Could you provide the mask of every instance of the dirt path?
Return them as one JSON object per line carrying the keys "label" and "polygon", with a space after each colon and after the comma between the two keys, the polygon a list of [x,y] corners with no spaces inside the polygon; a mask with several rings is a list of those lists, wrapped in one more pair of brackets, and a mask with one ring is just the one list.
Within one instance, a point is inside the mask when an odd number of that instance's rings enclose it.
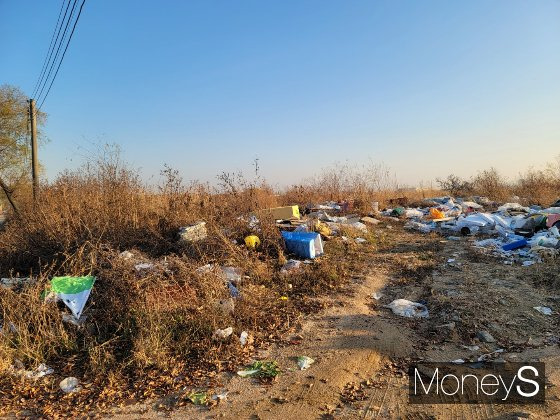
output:
{"label": "dirt path", "polygon": [[[560,417],[560,406],[557,388],[560,384],[560,359],[557,314],[547,317],[531,308],[543,303],[558,310],[557,297],[535,287],[524,279],[527,268],[505,266],[494,260],[478,260],[471,254],[469,243],[447,241],[441,251],[445,257],[435,270],[419,281],[400,278],[374,264],[370,275],[352,280],[352,294],[329,299],[331,305],[321,312],[307,318],[297,335],[286,337],[286,341],[258,354],[259,358],[277,360],[284,372],[269,386],[252,379],[239,377],[231,373],[222,373],[223,390],[228,392],[227,400],[210,409],[190,406],[167,412],[156,411],[153,404],[138,405],[114,412],[113,418],[119,419],[167,417],[174,418],[251,418],[274,419],[357,418],[401,418],[420,419],[437,418],[468,419],[533,417],[542,418]],[[500,356],[505,361],[545,361],[551,387],[547,392],[547,405],[517,407],[509,405],[408,405],[406,364],[412,360],[450,361],[459,358],[475,357],[498,348],[506,349]],[[382,306],[395,298],[415,300],[427,299],[431,311],[429,320],[410,320],[395,316]],[[419,258],[419,250],[405,243],[396,257],[406,266],[407,259]],[[302,355],[310,356],[317,361],[306,371],[298,371],[295,358]],[[488,330],[496,337],[496,343],[479,343],[473,338],[480,329]],[[386,255],[380,254],[376,259],[395,258],[395,250]],[[462,346],[478,344],[479,351],[469,351]],[[370,296],[375,292],[384,294],[379,303]]]}

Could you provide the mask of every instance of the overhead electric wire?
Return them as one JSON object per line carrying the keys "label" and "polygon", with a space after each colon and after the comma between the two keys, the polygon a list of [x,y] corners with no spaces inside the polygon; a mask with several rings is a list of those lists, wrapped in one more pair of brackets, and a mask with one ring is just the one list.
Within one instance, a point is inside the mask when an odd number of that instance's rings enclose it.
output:
{"label": "overhead electric wire", "polygon": [[62,56],[55,73],[52,79],[48,89],[44,97],[43,98],[41,103],[38,108],[39,109],[41,108],[49,93],[52,86],[57,75],[63,60],[64,60],[65,55],[71,40],[75,29],[78,22],[84,5],[86,0],[83,0],[80,6],[80,8],[77,16],[73,26],[65,48],[63,52]]}
{"label": "overhead electric wire", "polygon": [[62,45],[65,41],[68,30],[69,25],[72,19],[76,5],[78,0],[74,0],[72,6],[69,17],[66,21],[66,24],[63,31],[62,36],[53,59],[51,63],[47,74],[44,80],[36,99],[37,103],[39,101],[43,92],[49,81],[51,75],[58,59]]}
{"label": "overhead electric wire", "polygon": [[[70,0],[68,0],[68,4],[61,23],[60,19],[66,0],[62,0],[62,2],[58,17],[57,22],[52,35],[51,40],[43,65],[41,72],[35,86],[33,90],[32,97],[36,94],[44,76],[47,67],[53,52],[62,28],[62,25],[65,19],[68,8],[70,4]],[[56,42],[55,39],[55,33],[56,35]],[[60,27],[58,26],[60,22]]]}

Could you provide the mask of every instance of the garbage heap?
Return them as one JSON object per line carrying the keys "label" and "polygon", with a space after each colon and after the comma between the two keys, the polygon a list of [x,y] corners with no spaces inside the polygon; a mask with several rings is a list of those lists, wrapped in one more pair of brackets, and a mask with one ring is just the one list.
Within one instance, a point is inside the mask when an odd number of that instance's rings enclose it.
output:
{"label": "garbage heap", "polygon": [[424,233],[437,232],[453,240],[459,240],[461,236],[476,236],[481,239],[473,241],[473,245],[503,259],[506,264],[518,263],[527,266],[555,257],[560,253],[560,201],[547,208],[536,206],[525,207],[516,202],[500,204],[491,201],[484,197],[475,197],[469,201],[459,198],[439,197],[425,200],[416,207],[385,209],[380,214],[407,220],[405,228],[419,231]]}

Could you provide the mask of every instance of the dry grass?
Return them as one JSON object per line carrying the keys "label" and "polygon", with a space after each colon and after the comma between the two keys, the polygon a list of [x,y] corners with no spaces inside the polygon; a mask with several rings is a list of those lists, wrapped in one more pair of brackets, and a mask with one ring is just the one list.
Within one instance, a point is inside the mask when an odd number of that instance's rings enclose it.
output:
{"label": "dry grass", "polygon": [[[252,347],[241,347],[237,338],[242,330],[250,331],[256,345],[274,339],[295,325],[301,312],[314,309],[309,297],[340,289],[348,279],[347,273],[357,261],[346,261],[341,257],[353,251],[341,248],[337,258],[326,258],[287,276],[278,272],[286,260],[283,242],[274,222],[262,216],[258,235],[263,243],[257,251],[242,247],[244,237],[251,232],[245,219],[251,211],[280,204],[284,198],[277,196],[264,182],[254,183],[224,175],[219,191],[200,184],[185,186],[175,170],[165,168],[166,181],[156,190],[143,185],[136,172],[125,167],[117,156],[110,154],[75,171],[65,173],[52,183],[43,187],[37,208],[19,197],[20,217],[11,219],[0,233],[0,276],[34,276],[34,283],[15,291],[0,288],[0,320],[5,327],[0,337],[0,395],[3,413],[25,408],[44,416],[63,410],[81,410],[85,407],[98,407],[128,398],[143,399],[196,382],[203,372],[231,369],[248,356]],[[61,314],[67,311],[62,304],[46,304],[41,297],[53,275],[91,275],[98,277],[84,313],[88,317],[82,328],[62,321]],[[229,302],[230,296],[223,279],[215,273],[198,273],[197,268],[209,264],[240,267],[243,277],[239,287],[243,298],[235,300],[233,313],[219,302]],[[206,220],[209,233],[207,240],[191,244],[178,242],[177,234],[180,227],[198,220]],[[19,376],[12,376],[13,367],[36,368],[41,362],[53,367],[56,373],[39,383],[27,382],[23,385]],[[77,376],[88,387],[84,391],[61,399],[57,384],[64,376]],[[234,327],[234,336],[223,343],[212,339],[214,329]],[[144,262],[154,263],[154,269],[138,272],[133,265]],[[118,255],[125,250],[133,251],[134,258],[128,261]]]}
{"label": "dry grass", "polygon": [[526,205],[539,205],[546,208],[560,198],[560,154],[555,160],[546,165],[545,169],[537,169],[531,168],[514,180],[506,180],[496,169],[492,168],[480,172],[469,180],[465,180],[451,174],[445,179],[437,181],[442,189],[453,196],[468,197],[475,195],[483,196],[500,203],[510,201],[518,201]]}

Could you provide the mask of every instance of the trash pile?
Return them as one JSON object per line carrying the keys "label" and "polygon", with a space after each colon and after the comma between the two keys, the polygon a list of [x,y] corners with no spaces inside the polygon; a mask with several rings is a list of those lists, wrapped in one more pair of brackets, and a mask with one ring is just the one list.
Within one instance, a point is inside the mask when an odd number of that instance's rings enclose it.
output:
{"label": "trash pile", "polygon": [[[316,258],[324,253],[323,246],[323,240],[339,234],[343,228],[350,228],[365,233],[369,232],[367,225],[376,225],[381,221],[369,216],[361,218],[357,215],[339,215],[349,210],[350,204],[346,202],[342,203],[328,202],[323,204],[313,205],[308,205],[303,217],[298,206],[290,206],[265,209],[255,214],[239,219],[248,222],[248,227],[254,231],[253,235],[247,236],[244,240],[246,247],[253,250],[260,246],[260,240],[257,235],[260,223],[257,214],[272,215],[284,240],[287,251],[296,256],[307,260]],[[283,273],[300,267],[296,260],[290,260],[289,264],[284,268]],[[356,243],[366,242],[365,238],[357,238]],[[335,216],[332,214],[340,214]]]}
{"label": "trash pile", "polygon": [[447,236],[451,239],[457,239],[458,234],[465,236],[479,235],[484,238],[474,242],[474,246],[504,259],[506,264],[518,263],[528,266],[556,256],[560,253],[560,207],[554,205],[544,209],[538,206],[525,207],[516,202],[503,204],[499,206],[484,197],[474,197],[472,201],[466,201],[459,198],[441,197],[426,200],[415,208],[397,207],[393,209],[386,209],[381,212],[382,215],[407,219],[406,228],[419,231],[423,233],[437,232]]}

